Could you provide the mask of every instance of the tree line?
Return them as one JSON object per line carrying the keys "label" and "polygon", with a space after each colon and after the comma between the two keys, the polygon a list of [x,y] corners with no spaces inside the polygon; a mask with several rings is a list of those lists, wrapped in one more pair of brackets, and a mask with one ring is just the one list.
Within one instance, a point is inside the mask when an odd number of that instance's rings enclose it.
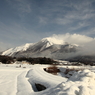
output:
{"label": "tree line", "polygon": [[53,60],[54,59],[43,57],[34,58],[28,57],[30,58],[25,57],[21,57],[17,58],[16,57],[6,56],[0,55],[0,62],[2,62],[4,64],[11,64],[15,62],[16,61],[25,61],[30,63],[31,64],[52,64],[57,62]]}

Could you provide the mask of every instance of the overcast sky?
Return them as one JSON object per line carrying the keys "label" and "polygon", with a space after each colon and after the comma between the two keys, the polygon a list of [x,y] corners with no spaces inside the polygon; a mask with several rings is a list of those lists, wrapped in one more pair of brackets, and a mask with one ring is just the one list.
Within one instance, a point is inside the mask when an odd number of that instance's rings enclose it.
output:
{"label": "overcast sky", "polygon": [[68,33],[70,34],[68,35],[78,34],[88,36],[92,38],[94,38],[95,36],[95,0],[0,0],[0,49],[2,50],[7,48],[21,45],[27,43],[33,43],[38,41],[46,37],[51,36],[54,34],[58,35],[62,35]]}

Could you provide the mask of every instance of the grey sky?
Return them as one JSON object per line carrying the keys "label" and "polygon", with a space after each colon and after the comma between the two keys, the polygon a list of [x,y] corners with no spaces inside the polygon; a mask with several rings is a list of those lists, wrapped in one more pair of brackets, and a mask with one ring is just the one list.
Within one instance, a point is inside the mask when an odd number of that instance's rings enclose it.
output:
{"label": "grey sky", "polygon": [[94,38],[95,36],[95,0],[0,0],[0,48],[1,50],[4,49],[24,44],[25,43],[33,43],[38,41],[43,38],[48,36],[52,36],[54,34],[63,34],[68,33],[72,34],[76,33],[77,34],[86,35]]}

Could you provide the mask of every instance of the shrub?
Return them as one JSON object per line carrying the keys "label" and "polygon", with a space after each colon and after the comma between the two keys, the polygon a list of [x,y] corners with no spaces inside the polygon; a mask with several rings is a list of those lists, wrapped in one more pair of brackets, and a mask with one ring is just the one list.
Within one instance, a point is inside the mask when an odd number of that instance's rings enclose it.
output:
{"label": "shrub", "polygon": [[15,61],[14,60],[12,57],[8,56],[6,56],[0,55],[0,62],[4,63],[5,64],[9,64]]}
{"label": "shrub", "polygon": [[[84,68],[67,68],[64,73],[66,75],[70,74],[68,75],[71,76],[72,76],[73,73],[76,72],[84,70]],[[65,76],[68,78],[70,77]]]}
{"label": "shrub", "polygon": [[58,71],[59,73],[60,71],[56,65],[51,65],[51,66],[45,69],[44,70],[49,73],[56,75],[57,75]]}
{"label": "shrub", "polygon": [[79,69],[71,68],[72,69],[69,68],[65,70],[64,74],[67,74],[72,71],[77,71],[75,72],[79,71]]}

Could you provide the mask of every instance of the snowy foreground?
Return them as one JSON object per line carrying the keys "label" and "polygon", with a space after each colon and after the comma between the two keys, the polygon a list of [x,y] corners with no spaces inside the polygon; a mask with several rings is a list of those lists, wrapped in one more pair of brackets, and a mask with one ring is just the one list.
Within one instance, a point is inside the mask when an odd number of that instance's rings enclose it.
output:
{"label": "snowy foreground", "polygon": [[[67,74],[69,75],[65,75],[63,72],[67,69],[65,68],[67,67],[61,66],[59,68],[61,71],[62,72],[57,75],[53,75],[48,73],[43,70],[43,68],[47,67],[47,65],[22,65],[21,68],[19,64],[12,64],[8,65],[0,64],[0,95],[95,95],[95,67],[91,67],[85,68],[76,72],[77,71],[72,71]],[[48,89],[41,91],[37,91],[36,86],[35,88],[35,83],[43,85]],[[83,67],[74,67],[75,68],[79,68],[81,69]],[[72,68],[74,68],[73,67],[69,67]],[[68,76],[68,78],[65,77]]]}

